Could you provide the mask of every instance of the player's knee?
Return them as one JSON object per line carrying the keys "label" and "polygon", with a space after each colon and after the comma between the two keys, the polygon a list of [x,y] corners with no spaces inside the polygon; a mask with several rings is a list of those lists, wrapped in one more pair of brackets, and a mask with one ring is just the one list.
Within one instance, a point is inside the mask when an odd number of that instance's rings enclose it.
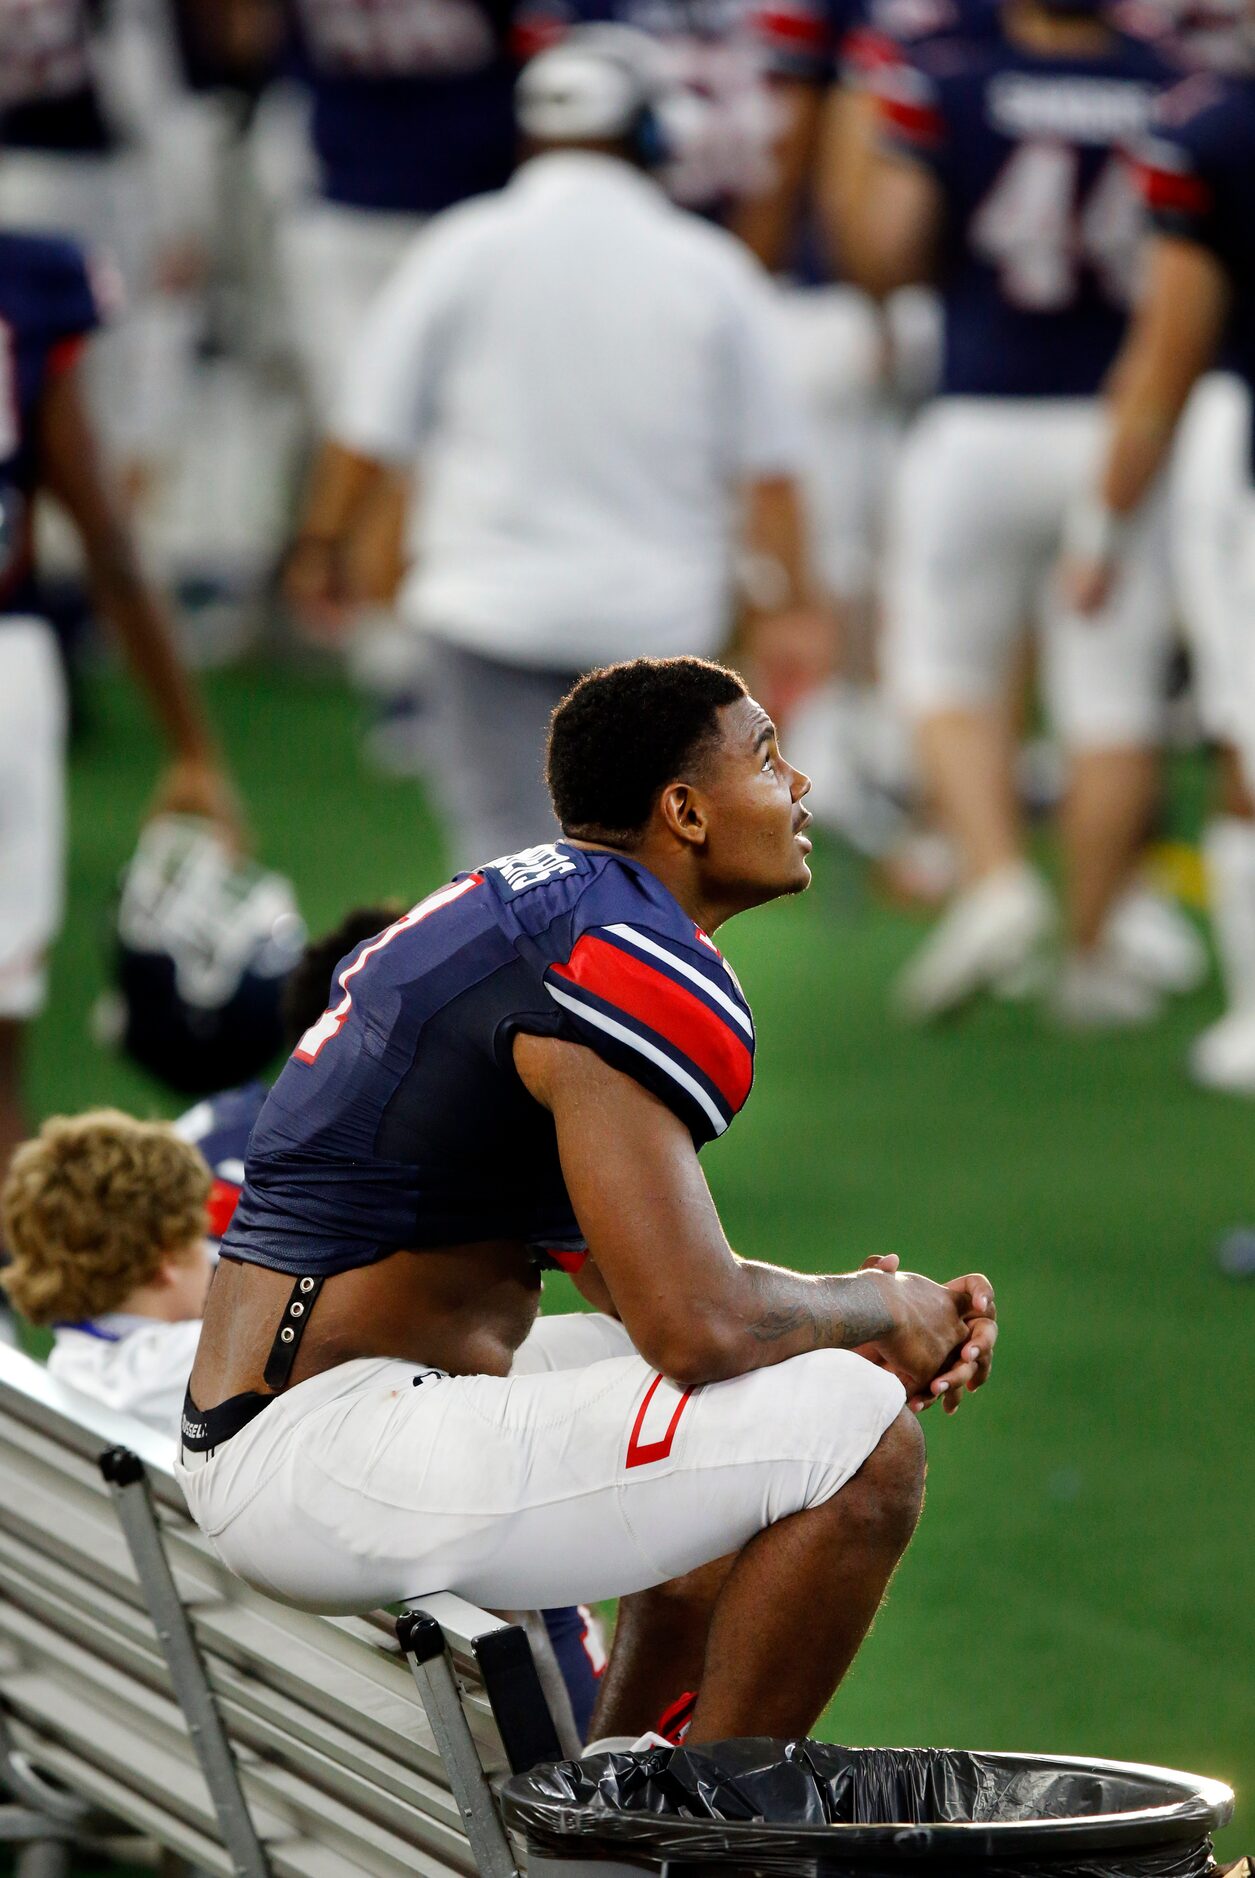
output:
{"label": "player's knee", "polygon": [[799,1356],[771,1371],[780,1448],[797,1455],[797,1430],[806,1429],[810,1458],[800,1504],[813,1507],[833,1498],[869,1460],[902,1409],[906,1398],[901,1384],[890,1373],[847,1351],[827,1350]]}
{"label": "player's knee", "polygon": [[924,1436],[917,1416],[903,1407],[842,1494],[844,1522],[856,1521],[867,1540],[899,1553],[907,1546],[916,1528],[923,1504],[926,1470],[926,1450]]}

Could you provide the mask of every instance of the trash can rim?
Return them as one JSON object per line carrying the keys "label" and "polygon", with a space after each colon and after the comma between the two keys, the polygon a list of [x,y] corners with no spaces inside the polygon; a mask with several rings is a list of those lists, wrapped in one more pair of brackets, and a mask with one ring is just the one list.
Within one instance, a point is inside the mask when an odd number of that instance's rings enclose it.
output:
{"label": "trash can rim", "polygon": [[[905,1833],[922,1844],[964,1846],[969,1855],[989,1857],[1018,1844],[1024,1854],[1066,1841],[1074,1850],[1108,1844],[1113,1827],[1128,1835],[1124,1843],[1154,1844],[1175,1841],[1218,1829],[1230,1821],[1234,1807],[1234,1791],[1221,1781],[1161,1766],[1080,1756],[1034,1754],[1029,1752],[964,1750],[1006,1763],[1023,1762],[1148,1779],[1177,1792],[1160,1805],[1119,1812],[1001,1821],[954,1821],[944,1822],[880,1821],[873,1823],[790,1824],[780,1821],[778,1830],[798,1847],[841,1847],[842,1855],[855,1856],[899,1846]],[[738,1838],[773,1829],[773,1822],[757,1820],[721,1821],[673,1816],[659,1822],[676,1851],[682,1845],[696,1848],[712,1830]],[[598,1817],[597,1832],[609,1843],[635,1839],[650,1814],[608,1812]],[[554,1802],[548,1828],[579,1833],[581,1809]],[[511,1780],[503,1791],[508,1816],[512,1810]]]}

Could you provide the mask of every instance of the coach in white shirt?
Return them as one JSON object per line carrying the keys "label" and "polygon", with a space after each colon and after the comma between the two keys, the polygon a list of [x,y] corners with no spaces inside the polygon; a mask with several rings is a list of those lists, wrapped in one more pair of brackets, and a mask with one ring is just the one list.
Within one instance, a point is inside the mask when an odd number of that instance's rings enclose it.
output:
{"label": "coach in white shirt", "polygon": [[378,479],[400,466],[416,474],[401,611],[431,641],[441,741],[440,781],[461,861],[476,862],[537,837],[551,817],[542,777],[542,745],[549,711],[583,669],[632,655],[713,654],[727,646],[737,608],[737,567],[750,567],[758,646],[788,659],[822,657],[823,625],[811,604],[794,473],[799,460],[799,423],[777,365],[771,284],[738,240],[673,205],[650,174],[682,135],[685,104],[658,75],[656,45],[628,28],[587,27],[530,63],[518,84],[518,115],[529,153],[509,187],[438,216],[420,236],[374,308],[347,376],[333,443],[324,453],[290,567],[289,593],[308,609],[335,605],[354,525]]}

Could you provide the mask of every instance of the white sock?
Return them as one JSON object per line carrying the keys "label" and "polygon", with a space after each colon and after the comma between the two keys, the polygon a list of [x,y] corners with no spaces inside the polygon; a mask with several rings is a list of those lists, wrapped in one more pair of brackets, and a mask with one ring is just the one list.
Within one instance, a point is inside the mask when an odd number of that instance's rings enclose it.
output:
{"label": "white sock", "polygon": [[1228,1008],[1255,1008],[1255,822],[1235,817],[1218,817],[1209,823],[1202,842],[1210,889],[1212,920]]}

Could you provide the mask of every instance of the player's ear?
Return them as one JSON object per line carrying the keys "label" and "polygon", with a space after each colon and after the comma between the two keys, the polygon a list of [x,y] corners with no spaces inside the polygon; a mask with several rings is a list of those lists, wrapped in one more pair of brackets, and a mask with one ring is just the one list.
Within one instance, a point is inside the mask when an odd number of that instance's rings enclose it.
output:
{"label": "player's ear", "polygon": [[664,788],[659,799],[659,811],[669,831],[684,844],[696,847],[704,844],[708,831],[707,805],[700,790],[685,782],[675,782]]}

